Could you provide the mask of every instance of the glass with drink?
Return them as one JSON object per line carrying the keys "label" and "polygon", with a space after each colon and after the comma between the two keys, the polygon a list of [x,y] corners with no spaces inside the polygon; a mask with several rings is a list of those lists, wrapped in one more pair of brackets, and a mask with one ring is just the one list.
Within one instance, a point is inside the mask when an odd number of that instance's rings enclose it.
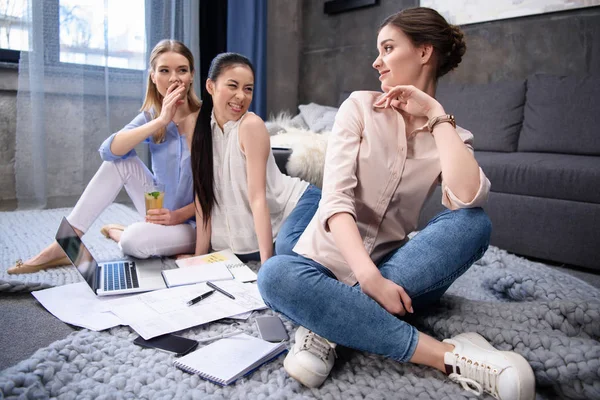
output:
{"label": "glass with drink", "polygon": [[163,208],[164,198],[165,193],[164,190],[164,184],[153,182],[145,186],[145,191],[144,195],[145,201],[146,213],[151,209],[159,209]]}

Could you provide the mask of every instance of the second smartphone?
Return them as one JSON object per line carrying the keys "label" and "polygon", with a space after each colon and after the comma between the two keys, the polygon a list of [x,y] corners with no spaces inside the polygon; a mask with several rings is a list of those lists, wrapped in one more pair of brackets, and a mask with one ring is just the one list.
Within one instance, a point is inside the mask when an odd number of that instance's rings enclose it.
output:
{"label": "second smartphone", "polygon": [[262,317],[256,317],[255,319],[259,333],[262,339],[271,342],[279,342],[284,341],[289,339],[288,335],[284,326],[280,318],[276,316],[264,316]]}
{"label": "second smartphone", "polygon": [[135,339],[133,343],[139,346],[150,348],[154,348],[172,353],[173,353],[177,356],[182,356],[194,350],[198,346],[198,342],[194,340],[171,334],[166,334],[147,340],[146,340],[139,336]]}

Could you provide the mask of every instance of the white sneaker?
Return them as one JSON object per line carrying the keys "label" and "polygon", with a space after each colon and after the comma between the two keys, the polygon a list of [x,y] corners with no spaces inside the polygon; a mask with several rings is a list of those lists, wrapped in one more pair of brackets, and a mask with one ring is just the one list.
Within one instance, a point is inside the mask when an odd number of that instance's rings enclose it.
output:
{"label": "white sneaker", "polygon": [[318,387],[325,381],[334,365],[336,355],[335,350],[336,344],[330,342],[304,327],[300,326],[295,333],[295,343],[284,360],[284,367],[289,375],[304,385],[311,388]]}
{"label": "white sneaker", "polygon": [[442,341],[456,346],[452,352],[445,353],[444,361],[448,368],[449,378],[454,381],[461,384],[465,390],[480,395],[486,392],[500,400],[528,400],[535,399],[535,378],[532,368],[522,356],[514,352],[508,351],[500,351],[496,349],[477,333],[464,333]]}

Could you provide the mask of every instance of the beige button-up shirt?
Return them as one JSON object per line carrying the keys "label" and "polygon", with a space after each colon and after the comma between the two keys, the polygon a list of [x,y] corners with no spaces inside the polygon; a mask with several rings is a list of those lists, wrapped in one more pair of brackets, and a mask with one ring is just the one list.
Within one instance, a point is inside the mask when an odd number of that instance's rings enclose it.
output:
{"label": "beige button-up shirt", "polygon": [[[295,252],[318,262],[331,270],[340,281],[353,286],[357,281],[351,269],[337,248],[328,226],[328,219],[338,213],[345,212],[351,214],[355,219],[365,247],[376,265],[390,251],[400,248],[407,240],[407,235],[416,229],[420,212],[425,202],[438,184],[442,184],[442,204],[449,209],[476,207],[485,204],[491,184],[480,168],[480,182],[479,189],[474,199],[468,203],[461,202],[445,184],[442,176],[439,155],[434,138],[428,131],[426,126],[407,136],[403,115],[393,109],[374,108],[373,104],[382,93],[361,91],[353,93],[342,105],[337,113],[326,153],[322,198],[317,212],[294,248]],[[472,151],[473,134],[461,128],[457,128],[458,133],[467,147]]]}

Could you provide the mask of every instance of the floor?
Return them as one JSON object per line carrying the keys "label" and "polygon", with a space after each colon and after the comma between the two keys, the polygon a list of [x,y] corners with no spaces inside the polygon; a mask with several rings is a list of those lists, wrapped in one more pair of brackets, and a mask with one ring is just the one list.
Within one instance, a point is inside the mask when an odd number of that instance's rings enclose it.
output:
{"label": "floor", "polygon": [[[0,303],[2,310],[0,314],[0,371],[14,365],[20,361],[29,357],[38,349],[49,345],[55,341],[65,338],[68,334],[79,328],[68,325],[57,319],[45,310],[30,293],[0,293]],[[574,276],[600,289],[600,275],[587,271],[559,266],[548,266]],[[20,338],[17,347],[11,342],[16,337]]]}

